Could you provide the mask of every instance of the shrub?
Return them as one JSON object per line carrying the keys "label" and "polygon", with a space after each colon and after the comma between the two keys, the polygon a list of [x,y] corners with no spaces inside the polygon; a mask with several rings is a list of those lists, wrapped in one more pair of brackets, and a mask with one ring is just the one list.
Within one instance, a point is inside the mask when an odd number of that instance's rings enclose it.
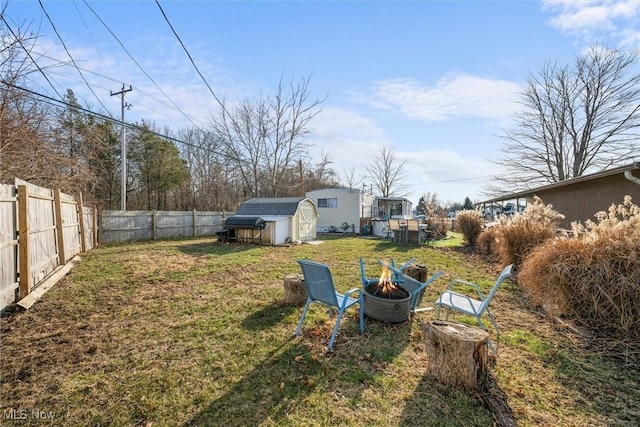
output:
{"label": "shrub", "polygon": [[458,229],[463,235],[464,239],[469,246],[475,246],[477,240],[482,230],[482,217],[479,211],[472,210],[461,210],[456,215],[456,221]]}
{"label": "shrub", "polygon": [[612,205],[609,211],[596,213],[596,221],[587,221],[585,225],[573,224],[574,237],[550,242],[536,249],[524,260],[517,280],[534,303],[544,307],[552,314],[570,315],[602,336],[638,343],[640,339],[640,208],[632,203],[628,195],[622,205]]}
{"label": "shrub", "polygon": [[477,249],[478,253],[484,257],[487,261],[491,262],[495,262],[499,260],[497,249],[497,238],[496,227],[491,227],[481,232],[477,240]]}
{"label": "shrub", "polygon": [[516,271],[526,256],[534,249],[556,236],[556,225],[559,220],[565,217],[553,209],[552,205],[545,205],[540,198],[535,197],[534,202],[529,204],[522,214],[517,213],[509,217],[503,216],[499,219],[499,224],[495,227],[496,241],[496,250],[500,260],[504,265],[513,264]]}

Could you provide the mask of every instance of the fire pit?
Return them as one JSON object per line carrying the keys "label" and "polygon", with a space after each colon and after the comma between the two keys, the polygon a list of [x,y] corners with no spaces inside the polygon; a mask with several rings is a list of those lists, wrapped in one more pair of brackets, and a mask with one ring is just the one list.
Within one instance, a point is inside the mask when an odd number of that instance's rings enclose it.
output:
{"label": "fire pit", "polygon": [[411,296],[408,292],[393,281],[391,277],[391,271],[383,267],[383,271],[381,276],[377,283],[371,283],[364,287],[364,311],[367,316],[379,320],[390,322],[402,322],[408,319],[410,315],[410,304]]}

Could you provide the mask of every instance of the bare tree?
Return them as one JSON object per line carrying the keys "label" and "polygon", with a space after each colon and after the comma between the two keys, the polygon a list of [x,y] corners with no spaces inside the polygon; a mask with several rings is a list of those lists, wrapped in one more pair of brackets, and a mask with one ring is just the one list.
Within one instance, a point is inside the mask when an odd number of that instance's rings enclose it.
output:
{"label": "bare tree", "polygon": [[313,117],[320,112],[320,105],[324,100],[318,99],[311,101],[308,87],[310,78],[303,78],[296,86],[290,81],[288,93],[285,89],[282,78],[279,83],[276,94],[270,103],[270,110],[269,119],[271,132],[267,132],[267,156],[265,157],[266,169],[270,185],[269,194],[276,197],[279,193],[278,184],[288,169],[298,162],[306,152],[307,145],[304,143],[304,139],[309,132],[307,125]]}
{"label": "bare tree", "polygon": [[0,182],[10,183],[17,177],[27,180],[34,180],[40,183],[47,174],[47,165],[39,160],[44,158],[42,154],[48,154],[50,150],[46,143],[47,133],[44,125],[48,112],[46,107],[37,102],[26,92],[21,89],[30,73],[34,72],[35,68],[25,53],[35,42],[35,36],[26,34],[22,29],[12,30],[5,21],[3,8],[0,18],[5,25],[0,25],[0,171]]}
{"label": "bare tree", "polygon": [[222,141],[228,161],[233,163],[242,179],[246,196],[274,197],[290,190],[291,183],[284,183],[296,168],[300,160],[306,155],[307,147],[303,140],[308,133],[308,123],[320,110],[320,105],[324,100],[309,100],[309,79],[304,77],[298,85],[290,84],[288,90],[281,79],[274,97],[268,98],[261,98],[257,101],[245,100],[235,108],[224,106],[219,116],[211,121],[211,130],[217,140]]}
{"label": "bare tree", "polygon": [[422,196],[420,197],[417,208],[418,213],[427,215],[429,217],[433,217],[437,213],[442,212],[444,209],[443,204],[438,193],[427,192]]}
{"label": "bare tree", "polygon": [[329,153],[322,153],[320,161],[315,164],[308,162],[302,164],[304,184],[304,191],[309,191],[324,188],[331,188],[340,186],[339,178],[334,169],[329,166],[333,162]]}
{"label": "bare tree", "polygon": [[363,182],[363,178],[358,176],[356,173],[355,168],[352,167],[344,172],[343,171],[342,180],[347,188],[357,188],[361,186]]}
{"label": "bare tree", "polygon": [[603,170],[612,165],[631,160],[640,148],[639,132],[640,126],[640,75],[633,70],[638,61],[638,54],[595,47],[577,58],[573,66],[559,66],[555,63],[547,63],[537,76],[530,76],[527,87],[522,94],[522,111],[515,115],[516,128],[505,133],[506,142],[502,149],[503,157],[496,162],[504,167],[508,173],[497,178],[497,186],[488,187],[488,193],[495,193],[504,190],[520,190],[580,176],[587,172]]}
{"label": "bare tree", "polygon": [[193,129],[180,131],[179,139],[186,143],[180,146],[181,156],[185,160],[190,172],[190,188],[188,192],[191,198],[190,206],[199,210],[234,210],[239,201],[237,191],[242,189],[242,185],[238,185],[238,175],[234,173],[234,168],[224,155],[222,143],[215,138],[211,133]]}
{"label": "bare tree", "polygon": [[383,197],[405,197],[409,194],[403,191],[404,185],[403,181],[405,177],[404,169],[406,161],[399,163],[393,150],[389,147],[384,147],[380,150],[380,154],[375,158],[373,163],[367,166],[367,177],[371,180],[373,185],[379,194]]}

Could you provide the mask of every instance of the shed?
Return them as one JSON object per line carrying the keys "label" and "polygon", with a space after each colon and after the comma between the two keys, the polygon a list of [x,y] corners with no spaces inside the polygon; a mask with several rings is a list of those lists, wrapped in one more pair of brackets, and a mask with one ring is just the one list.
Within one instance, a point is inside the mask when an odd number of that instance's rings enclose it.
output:
{"label": "shed", "polygon": [[373,203],[373,197],[371,194],[355,188],[326,188],[307,192],[306,195],[316,204],[319,214],[317,225],[318,232],[326,232],[335,227],[339,229],[346,223],[349,227],[349,231],[360,233],[361,220],[367,218],[371,218],[371,207]]}
{"label": "shed", "polygon": [[260,238],[261,243],[275,245],[282,244],[288,241],[308,241],[315,240],[317,235],[316,229],[318,214],[317,208],[313,201],[305,197],[285,197],[281,198],[254,198],[241,203],[233,217],[260,217],[264,222],[264,228],[259,230],[237,230],[240,236],[255,240],[255,233],[261,233]]}
{"label": "shed", "polygon": [[560,227],[569,229],[572,222],[579,221],[583,223],[588,219],[593,220],[595,214],[599,211],[605,211],[613,204],[619,204],[623,202],[624,196],[629,195],[635,204],[640,203],[640,161],[583,176],[554,183],[544,186],[501,196],[478,203],[479,207],[488,204],[515,200],[517,205],[521,205],[521,200],[528,200],[537,195],[546,204],[551,204],[554,210],[566,216],[559,224]]}

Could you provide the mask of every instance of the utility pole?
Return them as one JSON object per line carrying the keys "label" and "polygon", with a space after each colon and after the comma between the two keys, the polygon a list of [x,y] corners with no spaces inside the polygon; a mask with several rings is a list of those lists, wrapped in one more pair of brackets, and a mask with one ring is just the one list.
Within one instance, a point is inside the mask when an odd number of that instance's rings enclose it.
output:
{"label": "utility pole", "polygon": [[132,91],[132,86],[125,90],[125,86],[123,83],[121,91],[117,92],[110,91],[110,96],[120,95],[121,99],[121,123],[122,127],[121,134],[121,155],[122,163],[121,170],[122,168],[121,187],[121,210],[126,211],[126,198],[127,176],[127,154],[126,133],[126,129],[124,115],[125,108],[131,108],[130,104],[125,103],[124,97],[127,92]]}

